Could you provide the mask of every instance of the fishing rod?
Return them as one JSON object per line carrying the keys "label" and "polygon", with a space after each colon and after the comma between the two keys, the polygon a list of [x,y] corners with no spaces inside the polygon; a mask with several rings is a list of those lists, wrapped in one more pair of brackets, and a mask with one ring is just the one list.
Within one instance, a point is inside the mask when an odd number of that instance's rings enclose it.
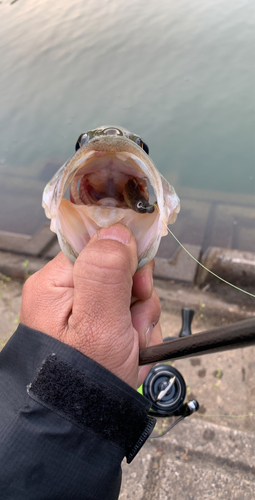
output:
{"label": "fishing rod", "polygon": [[203,355],[255,345],[255,315],[254,317],[199,333],[185,336],[166,341],[158,345],[141,349],[139,353],[139,365],[149,364],[162,361],[171,360]]}

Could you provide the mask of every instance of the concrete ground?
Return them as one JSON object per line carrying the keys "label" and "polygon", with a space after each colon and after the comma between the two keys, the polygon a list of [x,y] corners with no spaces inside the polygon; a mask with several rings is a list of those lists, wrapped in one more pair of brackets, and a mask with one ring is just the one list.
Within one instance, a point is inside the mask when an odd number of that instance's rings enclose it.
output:
{"label": "concrete ground", "polygon": [[[200,406],[198,413],[184,420],[163,437],[149,440],[138,455],[130,465],[123,463],[123,480],[120,500],[134,499],[139,500],[193,500],[197,499],[254,500],[255,494],[255,347],[253,347],[175,361],[172,363],[183,375],[187,385],[187,399],[198,399]],[[157,281],[157,288],[163,308],[161,322],[164,336],[178,335],[181,327],[181,307],[192,307],[196,312],[192,325],[192,332],[195,333],[231,322],[247,318],[254,314],[253,302],[239,296],[238,292],[228,295],[223,290],[205,291],[175,283],[171,284]],[[158,427],[163,428],[159,419]]]}
{"label": "concrete ground", "polygon": [[[198,399],[200,406],[199,412],[179,424],[162,438],[148,440],[144,447],[129,466],[123,461],[123,479],[120,500],[132,499],[141,500],[195,499],[254,500],[255,496],[255,376],[255,347],[248,348],[175,361],[173,365],[180,370],[187,384],[187,399]],[[155,281],[162,305],[162,315],[161,322],[164,336],[178,335],[181,327],[181,307],[190,307],[196,310],[191,330],[194,333],[249,317],[254,315],[253,300],[239,295],[240,292],[226,293],[224,286],[219,289],[214,289],[207,286],[203,291],[191,285],[174,282]],[[0,273],[0,342],[1,348],[17,327],[21,300],[22,283]]]}
{"label": "concrete ground", "polygon": [[226,426],[217,425],[191,417],[177,426],[164,437],[148,441],[138,455],[130,465],[123,464],[123,479],[120,500],[134,499],[141,500],[205,500],[209,499],[240,500],[254,500],[255,461],[254,457],[255,435],[231,429]]}

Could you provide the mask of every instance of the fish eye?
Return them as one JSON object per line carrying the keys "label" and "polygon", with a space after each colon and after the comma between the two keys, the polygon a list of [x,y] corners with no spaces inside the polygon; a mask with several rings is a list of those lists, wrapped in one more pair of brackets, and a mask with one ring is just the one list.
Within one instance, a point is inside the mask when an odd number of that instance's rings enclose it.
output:
{"label": "fish eye", "polygon": [[141,147],[142,149],[142,141],[138,136],[135,141],[137,145]]}
{"label": "fish eye", "polygon": [[89,138],[89,134],[88,133],[84,133],[80,135],[76,143],[75,149],[76,151],[87,142],[88,142]]}
{"label": "fish eye", "polygon": [[143,146],[142,147],[143,149],[146,153],[147,154],[149,155],[149,148],[147,144],[143,142]]}
{"label": "fish eye", "polygon": [[149,148],[146,143],[144,143],[140,137],[137,137],[135,140],[136,144],[140,147],[148,154],[149,154]]}

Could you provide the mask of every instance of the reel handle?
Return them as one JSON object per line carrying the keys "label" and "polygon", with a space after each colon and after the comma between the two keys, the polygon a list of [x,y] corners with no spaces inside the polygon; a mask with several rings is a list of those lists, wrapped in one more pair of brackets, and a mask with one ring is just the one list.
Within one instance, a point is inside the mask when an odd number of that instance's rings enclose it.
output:
{"label": "reel handle", "polygon": [[195,312],[194,310],[187,308],[183,308],[182,311],[182,326],[179,335],[179,337],[186,337],[192,334],[191,329],[191,325]]}
{"label": "reel handle", "polygon": [[[183,308],[181,312],[182,314],[182,324],[181,329],[179,335],[179,337],[184,337],[190,336],[192,334],[191,329],[191,325],[195,311],[189,308]],[[167,341],[176,339],[177,337],[173,336],[169,336],[165,338],[164,338],[163,342],[167,342]]]}

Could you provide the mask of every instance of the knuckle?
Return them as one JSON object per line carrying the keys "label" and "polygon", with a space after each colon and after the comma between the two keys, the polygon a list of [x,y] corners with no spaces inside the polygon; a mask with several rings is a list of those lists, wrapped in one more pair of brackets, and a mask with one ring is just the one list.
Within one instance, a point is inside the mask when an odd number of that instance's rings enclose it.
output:
{"label": "knuckle", "polygon": [[74,275],[91,279],[92,278],[96,281],[102,281],[102,283],[114,283],[124,281],[131,276],[129,253],[118,246],[113,244],[117,242],[110,242],[102,248],[89,248],[85,255],[83,255],[80,259],[78,258],[74,266]]}
{"label": "knuckle", "polygon": [[159,316],[161,312],[161,303],[158,295],[154,287],[153,291],[152,298],[154,304],[155,312],[156,310]]}
{"label": "knuckle", "polygon": [[[107,245],[104,240],[104,245],[100,245],[101,248],[98,248],[98,253],[97,257],[99,258],[106,268],[110,269],[121,270],[126,270],[129,263],[130,259],[128,248],[119,243],[115,241],[107,241]],[[92,259],[94,252],[93,250]]]}

